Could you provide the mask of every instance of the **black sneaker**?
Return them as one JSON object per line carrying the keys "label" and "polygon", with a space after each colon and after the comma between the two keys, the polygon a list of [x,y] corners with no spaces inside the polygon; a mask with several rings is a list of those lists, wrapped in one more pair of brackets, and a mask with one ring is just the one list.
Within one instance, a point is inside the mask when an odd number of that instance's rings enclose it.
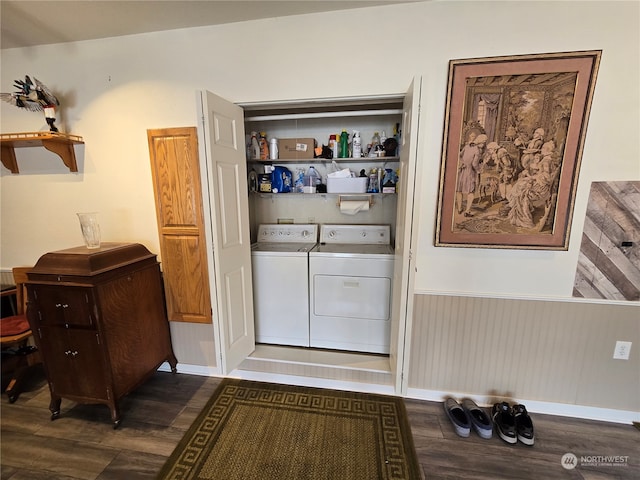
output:
{"label": "black sneaker", "polygon": [[517,404],[512,407],[512,413],[515,420],[517,439],[526,445],[530,446],[534,445],[534,428],[530,417],[524,405]]}
{"label": "black sneaker", "polygon": [[501,439],[510,444],[514,444],[517,443],[517,438],[515,420],[508,402],[495,403],[492,409],[492,419],[496,428],[495,428]]}

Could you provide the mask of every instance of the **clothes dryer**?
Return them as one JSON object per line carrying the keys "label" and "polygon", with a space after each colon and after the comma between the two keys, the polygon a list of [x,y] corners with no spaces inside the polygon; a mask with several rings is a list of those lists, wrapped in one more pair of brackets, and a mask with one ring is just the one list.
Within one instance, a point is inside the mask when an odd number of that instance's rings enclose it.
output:
{"label": "clothes dryer", "polygon": [[350,225],[328,224],[320,226],[320,242],[309,254],[310,316],[310,346],[351,351],[389,354],[391,303],[394,263],[394,254],[390,239],[390,225]]}

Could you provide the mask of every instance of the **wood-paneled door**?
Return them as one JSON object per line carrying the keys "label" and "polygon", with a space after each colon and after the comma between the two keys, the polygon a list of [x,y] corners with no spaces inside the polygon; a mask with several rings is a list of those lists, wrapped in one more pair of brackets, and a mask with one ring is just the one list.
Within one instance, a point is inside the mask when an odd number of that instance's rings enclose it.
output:
{"label": "wood-paneled door", "polygon": [[202,194],[198,150],[197,128],[192,127],[147,130],[154,190],[168,318],[172,321],[200,323],[212,323],[212,314],[202,202]]}

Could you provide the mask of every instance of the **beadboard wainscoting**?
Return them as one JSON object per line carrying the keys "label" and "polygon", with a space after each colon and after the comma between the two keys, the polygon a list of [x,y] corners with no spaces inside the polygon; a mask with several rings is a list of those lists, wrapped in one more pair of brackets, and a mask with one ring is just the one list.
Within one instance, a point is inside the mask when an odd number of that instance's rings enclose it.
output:
{"label": "beadboard wainscoting", "polygon": [[13,279],[13,275],[11,270],[1,270],[0,273],[0,283],[3,285],[11,285],[14,283]]}
{"label": "beadboard wainscoting", "polygon": [[[640,306],[636,303],[622,304],[470,297],[435,295],[417,295],[415,299],[409,371],[409,396],[422,398],[452,395],[458,397],[469,396],[489,404],[498,398],[532,402],[542,408],[552,408],[556,414],[625,422],[640,419]],[[629,360],[612,359],[615,345],[618,340],[635,342]]]}

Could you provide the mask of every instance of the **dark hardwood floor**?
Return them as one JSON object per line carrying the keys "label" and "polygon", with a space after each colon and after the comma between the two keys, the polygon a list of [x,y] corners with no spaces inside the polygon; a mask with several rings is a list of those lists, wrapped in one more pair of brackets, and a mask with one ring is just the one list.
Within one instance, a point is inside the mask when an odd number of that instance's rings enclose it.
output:
{"label": "dark hardwood floor", "polygon": [[[184,433],[215,390],[220,379],[189,375],[158,372],[145,384],[121,401],[122,422],[118,429],[112,429],[108,407],[101,405],[77,405],[63,399],[61,418],[51,422],[48,409],[49,395],[43,375],[37,375],[27,391],[12,405],[4,394],[1,401],[1,480],[40,480],[45,479],[68,480],[132,480],[153,479]],[[533,414],[536,437],[535,446],[508,445],[496,437],[486,441],[474,434],[465,439],[456,436],[439,403],[405,399],[418,456],[426,479],[594,479],[640,479],[640,431],[632,426]],[[566,453],[576,454],[578,461],[577,468],[569,470],[562,467],[561,458]],[[603,464],[605,456],[627,457],[625,461],[615,466]]]}

